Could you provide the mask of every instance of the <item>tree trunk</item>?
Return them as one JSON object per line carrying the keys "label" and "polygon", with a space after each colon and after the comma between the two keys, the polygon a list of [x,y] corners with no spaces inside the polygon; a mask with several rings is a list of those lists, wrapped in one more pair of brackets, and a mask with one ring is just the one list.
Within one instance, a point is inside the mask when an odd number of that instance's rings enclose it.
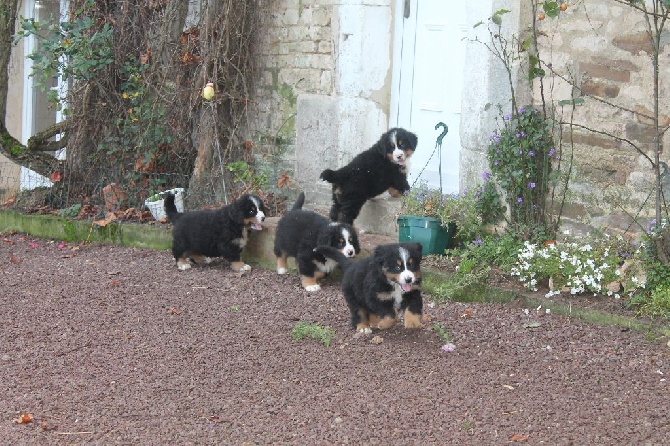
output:
{"label": "tree trunk", "polygon": [[[9,85],[9,77],[8,68],[12,47],[12,41],[15,31],[18,0],[0,0],[0,138],[0,151],[4,156],[20,165],[27,167],[42,175],[47,176],[59,169],[60,162],[50,154],[43,152],[57,150],[58,147],[53,146],[47,140],[54,134],[52,129],[45,130],[41,135],[37,135],[30,140],[27,148],[8,133],[6,125],[7,98]],[[50,136],[45,136],[51,130]],[[60,127],[56,133],[60,133]]]}
{"label": "tree trunk", "polygon": [[[5,120],[7,107],[8,81],[8,68],[12,45],[12,38],[15,32],[15,25],[18,0],[0,0],[0,119],[0,131],[6,132],[6,124]],[[3,136],[3,147],[5,138]]]}

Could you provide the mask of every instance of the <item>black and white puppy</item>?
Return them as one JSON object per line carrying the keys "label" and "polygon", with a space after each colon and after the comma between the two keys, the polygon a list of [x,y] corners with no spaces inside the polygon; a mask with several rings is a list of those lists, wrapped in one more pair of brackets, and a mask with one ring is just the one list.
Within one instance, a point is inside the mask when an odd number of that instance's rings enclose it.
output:
{"label": "black and white puppy", "polygon": [[239,272],[247,271],[252,268],[241,260],[240,254],[247,242],[250,229],[262,230],[261,224],[265,219],[265,209],[263,201],[258,196],[246,194],[230,204],[214,210],[197,210],[179,213],[175,205],[175,197],[171,194],[167,194],[164,200],[164,208],[169,219],[173,224],[173,237],[172,250],[178,269],[185,270],[192,268],[189,259],[198,264],[209,263],[213,257],[221,257],[230,262],[232,269]]}
{"label": "black and white puppy", "polygon": [[404,328],[421,328],[422,307],[421,284],[422,279],[420,265],[422,247],[420,243],[382,244],[377,246],[373,255],[354,262],[344,256],[338,251],[326,246],[318,246],[315,251],[323,255],[337,260],[344,271],[341,288],[350,311],[352,327],[361,332],[370,333],[372,328],[386,329],[394,326],[399,312],[404,312]]}
{"label": "black and white puppy", "polygon": [[359,154],[347,165],[337,170],[326,169],[321,173],[320,178],[332,184],[332,204],[330,212],[331,220],[352,224],[359,214],[366,201],[386,191],[396,198],[410,188],[407,179],[408,161],[416,149],[418,139],[415,134],[401,128],[393,128],[382,135],[378,142],[367,150]]}
{"label": "black and white puppy", "polygon": [[276,230],[274,248],[274,253],[277,258],[277,274],[287,274],[287,257],[294,257],[301,278],[302,286],[309,292],[317,291],[321,288],[317,282],[337,267],[337,262],[333,259],[328,259],[315,252],[314,248],[319,245],[331,246],[347,258],[353,257],[360,252],[360,246],[356,232],[351,225],[344,223],[331,222],[325,217],[315,212],[302,209],[306,195],[301,192],[291,210],[284,215],[279,221]]}

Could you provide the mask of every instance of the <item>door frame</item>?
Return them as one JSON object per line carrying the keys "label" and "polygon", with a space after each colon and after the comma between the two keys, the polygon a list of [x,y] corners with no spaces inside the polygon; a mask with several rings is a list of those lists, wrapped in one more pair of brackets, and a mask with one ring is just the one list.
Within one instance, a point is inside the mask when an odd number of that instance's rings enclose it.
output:
{"label": "door frame", "polygon": [[[417,21],[416,13],[418,0],[395,0],[394,22],[392,76],[391,101],[389,123],[389,127],[399,127],[409,123],[412,110],[407,108],[401,109],[400,104],[412,104],[411,95],[414,76],[415,41]],[[403,66],[412,67],[412,73],[406,73],[402,71]],[[409,12],[409,17],[405,17],[406,11]]]}

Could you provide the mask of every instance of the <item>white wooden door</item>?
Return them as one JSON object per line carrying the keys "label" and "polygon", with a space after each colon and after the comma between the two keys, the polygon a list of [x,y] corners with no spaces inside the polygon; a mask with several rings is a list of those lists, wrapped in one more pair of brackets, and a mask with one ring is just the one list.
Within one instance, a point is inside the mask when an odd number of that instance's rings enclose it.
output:
{"label": "white wooden door", "polygon": [[[394,71],[391,125],[407,128],[418,135],[419,143],[410,165],[409,184],[425,180],[431,188],[439,188],[441,184],[444,193],[459,191],[459,169],[461,102],[465,55],[465,38],[467,30],[465,7],[467,0],[397,0],[394,45]],[[446,124],[449,131],[442,141],[441,151],[435,151],[436,140],[443,129],[435,130],[435,126],[441,122]],[[439,176],[441,155],[441,182]]]}

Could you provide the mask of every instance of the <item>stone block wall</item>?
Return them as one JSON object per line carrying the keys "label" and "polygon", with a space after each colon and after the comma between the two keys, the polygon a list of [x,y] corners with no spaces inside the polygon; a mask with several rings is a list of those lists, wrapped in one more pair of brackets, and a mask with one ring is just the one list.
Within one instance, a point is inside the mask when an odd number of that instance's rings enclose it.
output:
{"label": "stone block wall", "polygon": [[[357,154],[371,146],[388,127],[391,90],[392,0],[269,0],[264,6],[259,43],[256,49],[258,75],[251,97],[249,132],[256,145],[256,151],[266,164],[270,159],[274,164],[268,177],[272,183],[272,173],[287,174],[292,180],[289,196],[300,190],[306,192],[306,207],[328,210],[331,200],[331,185],[318,179],[324,168],[338,168],[347,163]],[[393,232],[390,224],[379,225],[380,218],[364,219],[367,214],[379,215],[379,209],[368,211],[364,206],[360,222],[361,229],[379,233]],[[397,199],[392,208],[400,205]]]}
{"label": "stone block wall", "polygon": [[[559,14],[558,19],[546,19],[538,24],[543,35],[539,39],[540,58],[550,65],[544,85],[545,96],[554,102],[575,98],[583,98],[585,102],[572,110],[569,105],[558,110],[562,120],[576,124],[571,131],[569,126],[563,125],[562,169],[573,160],[566,206],[563,210],[563,223],[581,232],[593,227],[605,227],[624,233],[635,235],[643,230],[633,222],[636,217],[643,225],[654,217],[654,174],[650,160],[654,159],[655,130],[652,125],[653,107],[653,78],[652,51],[643,14],[626,5],[610,0],[591,0],[569,5],[568,10]],[[660,79],[660,126],[670,126],[670,103],[668,99],[670,80],[670,64],[668,60],[670,33],[668,29],[661,38]],[[540,90],[535,88],[534,103],[540,104]],[[668,154],[661,151],[661,161],[668,162]],[[662,141],[666,147],[670,139],[666,134]],[[666,193],[670,201],[670,189]]]}
{"label": "stone block wall", "polygon": [[257,51],[258,57],[256,62],[258,75],[252,93],[249,128],[250,135],[260,152],[266,154],[279,154],[274,158],[279,163],[278,170],[293,177],[295,172],[296,120],[298,96],[305,94],[328,95],[334,90],[333,74],[335,66],[331,25],[334,5],[329,1],[282,0],[263,2],[262,20]]}

